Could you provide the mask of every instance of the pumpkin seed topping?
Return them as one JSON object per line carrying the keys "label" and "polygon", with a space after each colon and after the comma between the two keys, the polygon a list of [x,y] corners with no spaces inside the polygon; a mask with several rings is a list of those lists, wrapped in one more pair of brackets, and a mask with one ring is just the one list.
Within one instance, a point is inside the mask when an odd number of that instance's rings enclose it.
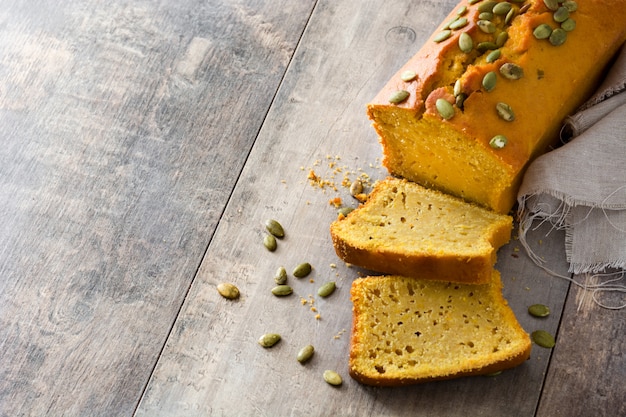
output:
{"label": "pumpkin seed topping", "polygon": [[498,48],[503,46],[508,39],[508,33],[504,31],[503,31],[496,36],[496,40],[495,43]]}
{"label": "pumpkin seed topping", "polygon": [[478,15],[478,19],[481,20],[485,20],[489,21],[493,20],[494,16],[495,15],[491,12],[482,12]]}
{"label": "pumpkin seed topping", "polygon": [[507,104],[502,102],[498,102],[496,105],[496,110],[500,118],[501,118],[506,121],[513,121],[515,120],[515,116],[513,111],[511,107]]}
{"label": "pumpkin seed topping", "polygon": [[277,344],[281,339],[281,335],[274,333],[268,333],[263,335],[259,338],[258,342],[262,347],[266,348],[270,348]]}
{"label": "pumpkin seed topping", "polygon": [[298,362],[302,363],[302,364],[306,362],[311,359],[313,355],[315,350],[313,345],[309,345],[305,346],[298,352],[297,357]]}
{"label": "pumpkin seed topping", "polygon": [[454,22],[449,25],[449,28],[455,30],[463,27],[467,25],[468,23],[468,19],[464,17],[457,18]]}
{"label": "pumpkin seed topping", "polygon": [[295,267],[292,273],[294,277],[301,278],[308,276],[312,272],[312,267],[310,263],[306,262],[300,264]]}
{"label": "pumpkin seed topping", "polygon": [[489,144],[492,148],[497,149],[501,149],[505,147],[507,143],[507,138],[503,135],[496,135],[490,140]]}
{"label": "pumpkin seed topping", "polygon": [[512,6],[510,3],[506,2],[502,2],[498,3],[493,7],[492,12],[496,15],[505,15],[511,10]]}
{"label": "pumpkin seed topping", "polygon": [[471,37],[468,33],[464,32],[459,36],[458,42],[459,46],[462,52],[467,53],[471,52],[473,48],[473,41]]}
{"label": "pumpkin seed topping", "polygon": [[570,14],[569,10],[565,7],[564,6],[560,6],[553,14],[553,18],[556,22],[561,23],[568,19]]}
{"label": "pumpkin seed topping", "polygon": [[524,73],[523,68],[517,64],[511,63],[505,63],[500,67],[499,71],[503,77],[512,80],[517,80],[523,77]]}
{"label": "pumpkin seed topping", "polygon": [[333,281],[329,281],[322,285],[318,290],[318,295],[321,297],[327,297],[329,296],[335,291],[336,287],[336,283]]}
{"label": "pumpkin seed topping", "polygon": [[405,70],[401,75],[401,79],[406,82],[408,82],[412,81],[417,77],[417,73],[415,71],[409,70]]}
{"label": "pumpkin seed topping", "polygon": [[549,38],[549,42],[554,46],[559,46],[563,44],[566,40],[567,36],[567,32],[563,29],[561,28],[557,28],[552,31],[552,32]]}
{"label": "pumpkin seed topping", "polygon": [[455,112],[454,108],[452,104],[446,100],[442,98],[440,98],[436,100],[435,105],[437,109],[438,112],[443,119],[448,120],[452,118],[454,116]]}
{"label": "pumpkin seed topping", "polygon": [[267,250],[271,252],[275,251],[277,248],[277,243],[276,238],[272,235],[267,233],[264,237],[263,243]]}
{"label": "pumpkin seed topping", "polygon": [[441,31],[433,38],[433,40],[434,42],[439,43],[447,39],[452,35],[452,31],[448,29],[446,29]]}
{"label": "pumpkin seed topping", "polygon": [[280,297],[289,295],[293,293],[293,289],[289,285],[283,284],[284,285],[279,285],[273,288],[271,291],[273,295]]}
{"label": "pumpkin seed topping", "polygon": [[486,41],[484,42],[480,42],[476,47],[477,50],[482,53],[483,52],[490,50],[494,50],[498,48],[498,47],[494,42]]}
{"label": "pumpkin seed topping", "polygon": [[390,97],[388,101],[393,104],[398,104],[406,100],[409,96],[409,92],[404,90],[394,92]]}
{"label": "pumpkin seed topping", "polygon": [[276,274],[274,278],[275,283],[278,285],[282,285],[286,284],[288,278],[286,270],[283,266],[282,266],[277,269]]}
{"label": "pumpkin seed topping", "polygon": [[492,51],[487,55],[486,60],[487,63],[492,63],[496,61],[496,60],[500,58],[501,53],[500,49],[497,49]]}
{"label": "pumpkin seed topping", "polygon": [[567,18],[564,22],[561,23],[561,28],[567,32],[573,31],[575,29],[576,25],[576,21],[571,18]]}
{"label": "pumpkin seed topping", "polygon": [[492,0],[488,0],[483,2],[477,8],[479,12],[492,12],[497,3],[497,2]]}
{"label": "pumpkin seed topping", "polygon": [[456,96],[455,101],[456,104],[459,109],[463,110],[464,106],[464,102],[467,98],[467,94],[463,93],[461,93]]}
{"label": "pumpkin seed topping", "polygon": [[277,221],[273,219],[268,219],[265,223],[266,228],[269,233],[278,238],[281,238],[285,236],[285,233],[283,228],[281,224]]}
{"label": "pumpkin seed topping", "polygon": [[533,30],[533,34],[535,38],[540,40],[543,39],[548,39],[552,33],[552,29],[549,25],[544,23],[538,26]]}
{"label": "pumpkin seed topping", "polygon": [[574,12],[578,9],[578,5],[576,1],[572,0],[567,0],[562,3],[562,6],[566,8],[570,12]]}
{"label": "pumpkin seed topping", "polygon": [[559,5],[559,1],[555,0],[543,0],[544,3],[547,8],[552,11],[556,11],[558,9]]}
{"label": "pumpkin seed topping", "polygon": [[483,76],[482,84],[483,88],[488,92],[492,91],[495,88],[497,79],[496,74],[494,71],[489,71],[491,72],[486,73],[484,77]]}
{"label": "pumpkin seed topping", "polygon": [[488,20],[478,20],[476,23],[480,30],[486,33],[490,34],[495,33],[496,29],[496,27],[494,23]]}
{"label": "pumpkin seed topping", "polygon": [[555,346],[555,338],[551,334],[546,331],[542,330],[538,330],[531,333],[531,336],[534,342],[539,346],[546,348],[551,348]]}

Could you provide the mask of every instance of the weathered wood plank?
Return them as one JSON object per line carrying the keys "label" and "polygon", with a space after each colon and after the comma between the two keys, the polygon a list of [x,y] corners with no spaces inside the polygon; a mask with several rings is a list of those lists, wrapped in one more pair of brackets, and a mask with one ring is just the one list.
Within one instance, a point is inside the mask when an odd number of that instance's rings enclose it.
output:
{"label": "weathered wood plank", "polygon": [[[614,310],[602,308],[592,300],[592,292],[573,285],[567,300],[564,316],[557,335],[557,343],[546,380],[546,384],[537,416],[565,415],[575,417],[590,416],[619,416],[626,415],[625,392],[623,382],[626,378],[626,342],[624,338],[626,331],[626,321],[623,310]],[[597,294],[599,302],[609,306],[619,306],[624,304],[623,292],[606,292]],[[576,280],[587,285],[608,281],[609,277],[576,276]]]}
{"label": "weathered wood plank", "polygon": [[[385,389],[361,386],[347,376],[347,362],[351,320],[350,283],[361,271],[339,262],[333,251],[327,227],[337,214],[328,201],[340,196],[346,204],[356,205],[341,182],[344,177],[352,179],[364,174],[373,181],[387,175],[380,165],[381,151],[363,108],[393,72],[413,54],[456,2],[413,2],[398,0],[389,2],[363,1],[356,8],[353,2],[319,1],[310,22],[213,239],[136,415],[229,416],[233,415],[280,416],[331,415],[422,416],[431,415],[534,416],[551,351],[536,349],[528,363],[494,378],[470,378],[403,388]],[[524,327],[530,332],[537,326],[556,332],[568,283],[551,279],[527,258],[515,240],[499,253],[498,269],[502,272],[506,295]],[[304,260],[314,265],[313,275],[303,279],[289,278],[296,294],[277,300],[270,292],[275,271],[280,265],[290,270]],[[551,268],[564,273],[563,234],[555,232],[541,242],[541,252]],[[268,218],[278,219],[288,231],[275,253],[268,253],[262,245],[263,223]],[[217,294],[215,286],[222,281],[234,282],[243,292],[238,301],[227,301]],[[550,304],[555,314],[540,323],[526,313],[527,305],[538,302]],[[311,342],[317,348],[313,361],[303,366],[294,359],[299,348]],[[284,339],[272,349],[262,349],[256,341],[265,332],[279,332]],[[330,387],[321,379],[324,369],[334,369],[345,377],[341,388]],[[316,288],[327,280],[336,280],[339,289],[327,300],[315,296]],[[312,168],[320,178],[336,185],[312,186],[306,176]]]}
{"label": "weathered wood plank", "polygon": [[0,273],[0,415],[130,415],[135,408],[186,293],[312,9],[314,2],[198,1],[154,2],[146,1],[85,1],[54,2],[0,1]]}

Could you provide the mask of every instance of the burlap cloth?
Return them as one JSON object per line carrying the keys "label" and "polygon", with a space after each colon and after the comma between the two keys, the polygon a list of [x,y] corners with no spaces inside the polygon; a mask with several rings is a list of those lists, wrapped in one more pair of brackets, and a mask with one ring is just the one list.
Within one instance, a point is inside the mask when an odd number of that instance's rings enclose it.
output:
{"label": "burlap cloth", "polygon": [[520,224],[519,229],[519,239],[530,255],[538,264],[542,262],[540,255],[526,239],[527,232],[540,223],[548,221],[556,228],[565,229],[565,249],[570,272],[577,274],[597,273],[615,269],[623,271],[626,267],[626,44],[621,50],[602,84],[595,95],[581,107],[579,111],[565,120],[562,132],[563,145],[539,157],[529,166],[518,194]]}

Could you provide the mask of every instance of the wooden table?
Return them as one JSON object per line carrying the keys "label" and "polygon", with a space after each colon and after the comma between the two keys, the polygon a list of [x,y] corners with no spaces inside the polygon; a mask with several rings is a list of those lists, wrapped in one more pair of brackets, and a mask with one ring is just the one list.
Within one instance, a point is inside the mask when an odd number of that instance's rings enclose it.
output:
{"label": "wooden table", "polygon": [[[328,201],[338,197],[355,206],[341,180],[363,176],[373,181],[387,176],[380,164],[381,150],[363,107],[401,64],[410,57],[457,2],[453,1],[237,0],[155,2],[136,0],[42,2],[0,0],[0,416],[331,416],[625,416],[623,381],[626,376],[624,312],[602,309],[583,291],[533,265],[515,238],[499,252],[497,268],[501,271],[508,300],[527,332],[542,328],[558,336],[555,349],[535,347],[528,363],[495,377],[475,377],[401,388],[376,388],[359,385],[346,374],[351,312],[349,289],[352,279],[364,273],[337,260],[327,230],[337,211]],[[566,275],[562,233],[543,227],[530,236],[549,268]],[[290,279],[296,294],[279,300],[270,293],[276,268],[308,261],[315,267],[310,279]],[[288,232],[273,254],[262,246],[264,220],[277,218]],[[236,284],[243,294],[233,302],[219,296],[215,286],[224,280]],[[544,321],[527,315],[526,308],[531,303],[547,303],[554,313]],[[279,345],[267,351],[256,344],[260,334],[272,331],[284,336]],[[313,361],[303,366],[294,359],[299,348],[311,342],[317,348]],[[324,369],[335,369],[345,378],[342,387],[333,388],[321,379]],[[315,296],[317,286],[334,279],[339,289],[327,300]],[[330,185],[314,188],[307,178],[311,169]]]}

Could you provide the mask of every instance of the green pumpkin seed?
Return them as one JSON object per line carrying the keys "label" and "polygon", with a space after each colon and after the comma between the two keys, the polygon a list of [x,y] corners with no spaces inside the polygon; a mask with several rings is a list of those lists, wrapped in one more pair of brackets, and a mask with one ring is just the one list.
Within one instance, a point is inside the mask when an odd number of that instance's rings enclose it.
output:
{"label": "green pumpkin seed", "polygon": [[487,56],[486,58],[486,62],[491,63],[495,62],[496,60],[500,58],[501,52],[499,49],[498,49],[491,51]]}
{"label": "green pumpkin seed", "polygon": [[471,52],[474,47],[474,42],[472,39],[472,37],[465,32],[463,32],[459,37],[459,48],[464,52],[467,54]]}
{"label": "green pumpkin seed", "polygon": [[272,219],[268,219],[265,223],[266,228],[269,233],[274,236],[278,238],[281,238],[285,236],[285,234],[284,230],[282,226],[278,221]]}
{"label": "green pumpkin seed", "polygon": [[266,234],[264,238],[263,243],[264,245],[267,249],[268,250],[272,252],[276,250],[277,248],[277,243],[276,238],[272,235],[270,234]]}
{"label": "green pumpkin seed", "polygon": [[471,5],[475,4],[483,0],[468,0],[468,4]]}
{"label": "green pumpkin seed", "polygon": [[467,10],[467,6],[461,6],[457,12],[458,17],[459,16],[462,16],[466,14],[468,9]]}
{"label": "green pumpkin seed", "polygon": [[487,0],[489,1],[485,1],[478,6],[477,10],[480,12],[492,12],[497,3],[498,2],[491,0]]}
{"label": "green pumpkin seed", "polygon": [[549,333],[543,330],[538,330],[533,332],[532,332],[531,336],[534,342],[539,346],[546,348],[551,348],[555,346],[555,338]]}
{"label": "green pumpkin seed", "polygon": [[505,147],[507,143],[507,138],[503,135],[496,135],[490,140],[489,144],[492,148],[497,149],[501,149]]}
{"label": "green pumpkin seed", "polygon": [[498,3],[493,7],[492,12],[496,15],[505,15],[512,9],[512,5],[510,3],[506,2],[502,2]]}
{"label": "green pumpkin seed", "polygon": [[270,348],[277,344],[281,339],[281,335],[274,333],[268,333],[263,335],[259,338],[258,342],[262,347],[266,348]]}
{"label": "green pumpkin seed", "polygon": [[437,33],[433,39],[434,42],[439,43],[447,39],[451,36],[452,32],[451,30],[447,29],[445,29],[438,33]]}
{"label": "green pumpkin seed", "polygon": [[467,96],[465,93],[461,93],[456,96],[456,100],[455,101],[458,108],[462,110],[464,107],[464,101],[466,100]]}
{"label": "green pumpkin seed", "polygon": [[449,25],[449,28],[455,30],[459,29],[467,25],[468,23],[468,19],[464,17],[457,18],[454,22]]}
{"label": "green pumpkin seed", "polygon": [[240,296],[240,292],[238,288],[233,284],[229,283],[221,283],[217,285],[217,290],[221,296],[227,299],[236,299]]}
{"label": "green pumpkin seed", "polygon": [[481,20],[485,20],[489,21],[493,20],[494,16],[495,15],[491,12],[482,12],[478,15],[478,19]]}
{"label": "green pumpkin seed", "polygon": [[329,296],[335,291],[336,287],[336,283],[333,281],[329,281],[321,286],[318,290],[318,295],[321,297],[325,297]]}
{"label": "green pumpkin seed", "polygon": [[277,270],[275,275],[274,280],[277,285],[284,285],[287,281],[288,278],[287,273],[285,268],[281,266]]}
{"label": "green pumpkin seed", "polygon": [[282,284],[284,285],[279,285],[273,288],[271,291],[273,295],[280,297],[289,295],[293,293],[293,289],[288,285]]}
{"label": "green pumpkin seed", "polygon": [[361,180],[359,179],[355,179],[357,180],[353,181],[350,187],[350,193],[353,197],[358,195],[362,193],[363,191],[363,185]]}
{"label": "green pumpkin seed", "polygon": [[542,317],[540,318],[546,317],[550,314],[550,310],[548,306],[541,304],[535,304],[528,307],[528,311],[532,316],[537,317]]}
{"label": "green pumpkin seed", "polygon": [[394,92],[391,96],[390,95],[389,102],[394,104],[398,104],[406,100],[409,96],[409,92],[404,90]]}
{"label": "green pumpkin seed", "polygon": [[344,217],[346,216],[354,210],[354,208],[350,207],[343,207],[338,210],[338,215],[343,215]]}
{"label": "green pumpkin seed", "polygon": [[476,47],[477,50],[482,53],[487,51],[490,50],[494,50],[498,48],[498,47],[494,42],[486,41],[484,42],[480,42]]}
{"label": "green pumpkin seed", "polygon": [[486,33],[490,34],[495,33],[496,29],[496,28],[495,24],[488,20],[478,20],[476,23],[480,30]]}
{"label": "green pumpkin seed", "polygon": [[523,68],[517,64],[511,63],[504,63],[499,69],[500,74],[504,77],[511,80],[517,80],[523,77],[524,73]]}
{"label": "green pumpkin seed", "polygon": [[547,8],[552,11],[556,11],[558,9],[559,5],[559,1],[557,0],[543,0],[544,3]]}
{"label": "green pumpkin seed", "polygon": [[417,73],[415,71],[409,70],[405,70],[401,75],[401,79],[406,82],[408,82],[412,81],[417,77]]}
{"label": "green pumpkin seed", "polygon": [[563,8],[564,7],[568,9],[567,10],[571,13],[571,12],[575,12],[578,8],[578,5],[576,1],[572,0],[567,0],[562,3]]}
{"label": "green pumpkin seed", "polygon": [[300,350],[297,355],[297,359],[299,363],[304,363],[311,359],[314,354],[314,346],[312,345],[307,345]]}
{"label": "green pumpkin seed", "polygon": [[511,107],[507,104],[502,102],[500,102],[496,104],[496,110],[500,118],[501,118],[506,121],[513,121],[515,120],[515,116],[513,111]]}
{"label": "green pumpkin seed", "polygon": [[452,118],[455,114],[455,111],[453,105],[449,102],[447,100],[440,98],[441,99],[437,99],[435,104],[438,112],[443,119],[448,120]]}
{"label": "green pumpkin seed", "polygon": [[569,11],[566,7],[562,6],[561,6],[554,12],[553,17],[554,21],[561,23],[568,19],[569,17],[570,12]]}
{"label": "green pumpkin seed", "polygon": [[536,39],[548,39],[550,36],[552,32],[552,28],[547,24],[541,24],[533,30],[533,34]]}
{"label": "green pumpkin seed", "polygon": [[549,38],[549,42],[554,46],[559,46],[563,44],[566,40],[567,38],[567,32],[561,28],[557,28],[552,31],[552,32]]}
{"label": "green pumpkin seed", "polygon": [[336,372],[331,370],[325,370],[323,374],[323,377],[325,381],[329,384],[334,386],[338,386],[342,384],[342,379],[340,375]]}
{"label": "green pumpkin seed", "polygon": [[512,8],[506,15],[506,16],[504,21],[505,25],[509,25],[514,18],[516,17],[518,12],[517,11],[515,8]]}
{"label": "green pumpkin seed", "polygon": [[488,92],[492,91],[495,88],[496,84],[497,77],[495,72],[494,71],[490,71],[483,77],[482,84],[483,88]]}
{"label": "green pumpkin seed", "polygon": [[561,24],[561,28],[567,32],[570,32],[574,30],[576,26],[576,22],[572,18],[568,18],[563,22]]}
{"label": "green pumpkin seed", "polygon": [[506,32],[500,32],[496,37],[495,45],[499,48],[503,46],[508,39],[508,33]]}
{"label": "green pumpkin seed", "polygon": [[292,273],[294,277],[301,278],[305,277],[310,274],[312,270],[312,266],[307,262],[299,264],[295,267]]}

